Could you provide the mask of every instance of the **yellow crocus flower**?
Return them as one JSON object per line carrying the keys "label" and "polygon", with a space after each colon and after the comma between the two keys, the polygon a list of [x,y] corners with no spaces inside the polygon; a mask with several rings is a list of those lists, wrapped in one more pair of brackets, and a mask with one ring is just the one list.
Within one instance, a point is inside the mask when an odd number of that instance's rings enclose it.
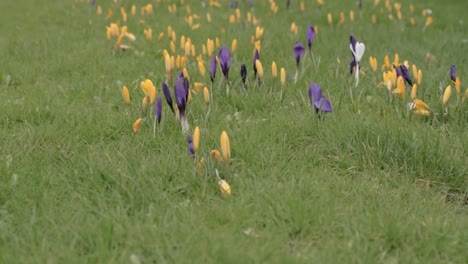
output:
{"label": "yellow crocus flower", "polygon": [[222,157],[224,162],[229,163],[230,161],[231,156],[230,143],[229,137],[226,131],[223,130],[220,137],[220,142]]}
{"label": "yellow crocus flower", "polygon": [[272,63],[271,70],[272,68],[272,76],[275,81],[277,77],[277,66],[274,60]]}
{"label": "yellow crocus flower", "polygon": [[130,106],[130,96],[128,88],[124,85],[122,89],[122,94],[125,102],[127,106]]}
{"label": "yellow crocus flower", "polygon": [[284,88],[286,80],[286,72],[284,68],[282,67],[281,66],[280,73],[280,77],[281,87]]}
{"label": "yellow crocus flower", "polygon": [[405,85],[404,80],[402,76],[399,76],[397,79],[397,87],[396,89],[392,91],[392,93],[397,94],[399,94],[402,99],[405,99]]}
{"label": "yellow crocus flower", "polygon": [[203,91],[205,103],[208,106],[210,103],[210,96],[209,91],[207,87],[204,87]]}
{"label": "yellow crocus flower", "polygon": [[196,126],[193,133],[193,149],[196,154],[198,150],[199,149],[200,137],[200,128],[197,126]]}
{"label": "yellow crocus flower", "polygon": [[418,85],[415,83],[414,83],[411,90],[410,98],[413,100],[416,98],[416,94],[418,89]]}
{"label": "yellow crocus flower", "polygon": [[214,149],[215,150],[211,150],[210,153],[210,154],[215,160],[220,161],[222,160],[221,154],[218,150]]}
{"label": "yellow crocus flower", "polygon": [[263,80],[264,73],[262,64],[258,58],[255,62],[256,67],[257,71],[257,77],[258,75],[259,80]]}
{"label": "yellow crocus flower", "polygon": [[235,53],[235,52],[237,48],[237,39],[233,39],[232,41],[231,48],[231,53]]}
{"label": "yellow crocus flower", "polygon": [[142,122],[142,118],[140,118],[136,120],[133,125],[133,130],[134,134],[138,133],[139,131],[140,126]]}
{"label": "yellow crocus flower", "polygon": [[449,84],[449,87],[448,85],[444,91],[443,97],[442,100],[442,106],[445,108],[450,98],[451,94],[451,87]]}

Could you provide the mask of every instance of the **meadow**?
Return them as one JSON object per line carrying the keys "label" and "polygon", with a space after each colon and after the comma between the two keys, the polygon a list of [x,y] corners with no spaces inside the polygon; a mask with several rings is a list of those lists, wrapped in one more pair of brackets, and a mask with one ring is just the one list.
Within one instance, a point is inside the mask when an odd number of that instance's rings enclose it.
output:
{"label": "meadow", "polygon": [[[440,1],[363,1],[361,8],[356,1],[290,1],[254,1],[124,0],[106,1],[66,0],[51,2],[21,0],[0,2],[0,263],[468,263],[468,98],[468,36],[465,1],[452,0]],[[366,46],[358,69],[348,67],[354,56],[350,47],[350,35]],[[223,45],[229,52],[229,93],[221,68],[225,58],[219,52]],[[308,92],[312,82],[320,86],[324,99],[314,106]],[[406,64],[415,87],[396,77],[396,69]],[[185,101],[187,126],[184,130],[176,102]],[[172,113],[161,86],[167,83],[176,113]],[[174,86],[189,83],[186,97],[174,95]],[[299,40],[305,48],[296,67],[294,47]],[[310,54],[306,34],[309,26],[316,26]],[[210,77],[212,55],[218,56],[213,83]],[[246,89],[242,88],[241,67],[246,64]],[[157,101],[162,101],[161,122],[157,122]],[[259,54],[256,75],[253,68],[255,47]]]}

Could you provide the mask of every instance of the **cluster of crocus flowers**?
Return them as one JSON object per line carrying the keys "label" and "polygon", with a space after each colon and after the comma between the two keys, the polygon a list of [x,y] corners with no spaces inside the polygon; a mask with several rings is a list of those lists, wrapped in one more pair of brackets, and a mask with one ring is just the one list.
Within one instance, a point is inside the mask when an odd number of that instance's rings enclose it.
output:
{"label": "cluster of crocus flowers", "polygon": [[323,96],[321,87],[317,84],[313,82],[312,82],[309,87],[308,93],[309,99],[311,103],[314,108],[316,113],[321,113],[332,112],[332,110],[331,103]]}
{"label": "cluster of crocus flowers", "polygon": [[305,48],[304,47],[300,41],[297,41],[293,48],[293,52],[295,57],[296,63],[296,71],[294,79],[296,83],[297,81],[299,69],[300,59],[304,53]]}
{"label": "cluster of crocus flowers", "polygon": [[353,67],[355,70],[355,74],[356,84],[355,86],[357,87],[359,83],[359,74],[360,62],[363,55],[365,51],[365,47],[364,43],[358,42],[351,34],[350,39],[350,49],[352,53],[353,57],[353,59],[350,64],[350,70],[352,74]]}

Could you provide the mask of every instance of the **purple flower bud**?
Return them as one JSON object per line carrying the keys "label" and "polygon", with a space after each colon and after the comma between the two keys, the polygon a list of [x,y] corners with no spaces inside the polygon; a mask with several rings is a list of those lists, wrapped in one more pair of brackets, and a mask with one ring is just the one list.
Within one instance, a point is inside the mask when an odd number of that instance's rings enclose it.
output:
{"label": "purple flower bud", "polygon": [[241,67],[240,72],[240,76],[241,74],[243,84],[245,85],[247,74],[247,68],[245,64],[242,64]]}
{"label": "purple flower bud", "polygon": [[317,113],[318,112],[320,111],[325,112],[332,112],[332,108],[330,102],[322,95],[322,91],[319,85],[315,83],[312,82],[309,88],[309,98],[311,103],[314,107]]}
{"label": "purple flower bud", "polygon": [[402,75],[399,69],[399,68],[394,65],[393,64],[393,68],[394,68],[396,72],[397,78]]}
{"label": "purple flower bud", "polygon": [[256,64],[256,60],[259,60],[259,53],[257,49],[255,49],[253,60],[253,65],[254,75],[256,78],[257,71]]}
{"label": "purple flower bud", "polygon": [[450,72],[450,76],[452,81],[455,82],[456,80],[456,67],[454,63],[451,67]]}
{"label": "purple flower bud", "polygon": [[193,140],[191,135],[189,135],[187,136],[188,148],[188,152],[190,156],[190,157],[195,158],[195,153],[193,144]]}
{"label": "purple flower bud", "polygon": [[158,96],[157,99],[156,103],[155,114],[158,124],[159,124],[161,120],[162,108],[162,100],[160,96]]}
{"label": "purple flower bud", "polygon": [[404,64],[401,64],[400,67],[401,73],[405,81],[411,86],[413,85],[412,82],[410,74],[407,68]]}
{"label": "purple flower bud", "polygon": [[228,73],[229,75],[230,62],[231,60],[229,51],[227,47],[225,46],[223,46],[220,50],[218,56],[222,72],[225,77],[226,80],[230,79]]}
{"label": "purple flower bud", "polygon": [[294,46],[293,51],[295,56],[296,62],[296,66],[298,66],[300,61],[300,57],[303,55],[304,51],[304,47],[300,41],[297,41],[295,45]]}
{"label": "purple flower bud", "polygon": [[308,26],[306,33],[307,40],[307,44],[309,49],[310,52],[312,47],[312,42],[315,37],[315,28],[312,26]]}
{"label": "purple flower bud", "polygon": [[179,75],[174,85],[174,92],[177,106],[181,115],[181,116],[185,115],[186,99],[187,99],[185,86],[184,81],[185,78],[183,76]]}
{"label": "purple flower bud", "polygon": [[163,82],[161,86],[162,86],[162,88],[166,101],[170,108],[173,113],[174,113],[173,103],[169,88],[166,83]]}
{"label": "purple flower bud", "polygon": [[[350,43],[353,51],[356,52],[356,42],[357,42],[354,36],[352,35],[350,35]],[[354,57],[354,54],[353,55]]]}
{"label": "purple flower bud", "polygon": [[216,61],[216,57],[213,55],[212,55],[210,63],[210,77],[212,82],[214,82],[215,77],[216,73],[216,67],[217,69]]}

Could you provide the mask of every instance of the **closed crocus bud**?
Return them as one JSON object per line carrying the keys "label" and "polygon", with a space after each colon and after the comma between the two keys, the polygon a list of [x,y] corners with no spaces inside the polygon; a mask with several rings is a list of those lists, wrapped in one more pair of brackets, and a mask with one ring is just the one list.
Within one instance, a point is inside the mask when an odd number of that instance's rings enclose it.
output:
{"label": "closed crocus bud", "polygon": [[413,85],[411,91],[410,97],[413,101],[416,97],[416,94],[418,89],[418,85],[416,83],[414,84]]}
{"label": "closed crocus bud", "polygon": [[209,91],[207,87],[204,87],[203,91],[205,103],[208,106],[210,103],[210,96]]}
{"label": "closed crocus bud", "polygon": [[284,68],[282,67],[280,71],[280,78],[281,86],[284,88],[286,80],[286,72]]}
{"label": "closed crocus bud", "polygon": [[237,48],[237,39],[235,39],[232,41],[231,48],[231,52],[234,53],[235,53],[235,52]]}
{"label": "closed crocus bud", "polygon": [[256,60],[256,64],[257,72],[259,80],[262,80],[264,75],[263,67],[262,66],[262,62],[261,64],[260,60]]}
{"label": "closed crocus bud", "polygon": [[277,66],[274,60],[272,63],[272,75],[273,79],[277,79]]}
{"label": "closed crocus bud", "polygon": [[202,91],[204,87],[204,84],[199,82],[195,82],[194,85],[194,92],[196,95]]}
{"label": "closed crocus bud", "polygon": [[194,130],[193,137],[193,147],[194,153],[197,153],[199,148],[200,138],[200,129],[197,125]]}
{"label": "closed crocus bud", "polygon": [[140,126],[142,122],[142,118],[140,118],[136,120],[133,125],[133,130],[134,134],[138,133],[139,131]]}
{"label": "closed crocus bud", "polygon": [[230,147],[230,142],[229,137],[226,131],[222,131],[220,138],[221,151],[223,160],[224,162],[229,163],[230,161],[231,156]]}
{"label": "closed crocus bud", "polygon": [[198,64],[199,71],[201,76],[204,77],[205,75],[205,67],[202,61],[199,61]]}
{"label": "closed crocus bud", "polygon": [[442,106],[445,108],[450,98],[451,94],[451,87],[449,84],[449,87],[448,85],[444,91],[442,102]]}
{"label": "closed crocus bud", "polygon": [[127,87],[124,85],[122,89],[122,94],[125,102],[127,106],[130,106],[130,95]]}
{"label": "closed crocus bud", "polygon": [[219,180],[218,183],[219,188],[221,192],[224,196],[230,196],[231,194],[231,188],[229,184],[224,180]]}

